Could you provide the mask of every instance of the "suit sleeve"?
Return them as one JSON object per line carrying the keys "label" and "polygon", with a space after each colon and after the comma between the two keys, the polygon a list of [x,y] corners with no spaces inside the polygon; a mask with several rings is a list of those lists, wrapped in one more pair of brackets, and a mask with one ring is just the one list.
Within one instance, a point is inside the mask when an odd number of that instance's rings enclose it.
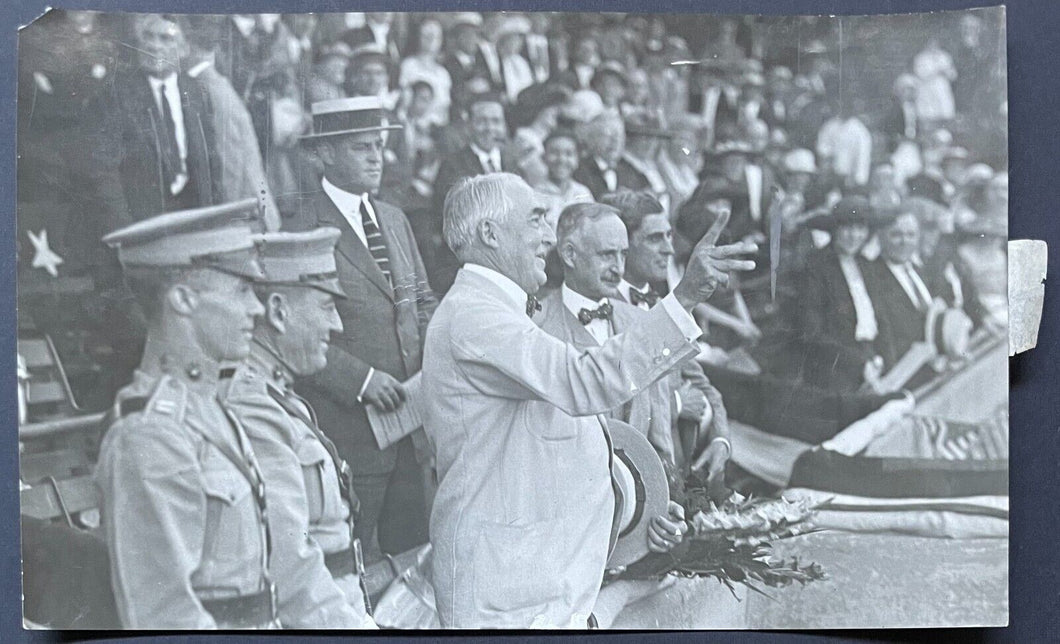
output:
{"label": "suit sleeve", "polygon": [[306,378],[307,382],[316,389],[324,392],[336,401],[349,406],[362,388],[369,375],[372,366],[360,358],[345,350],[333,341],[327,350],[327,366],[321,371]]}
{"label": "suit sleeve", "polygon": [[623,404],[664,375],[683,359],[695,354],[697,350],[663,306],[655,306],[640,324],[610,338],[601,346],[580,350],[551,336],[523,315],[509,309],[502,311],[484,307],[467,312],[466,321],[453,325],[452,347],[457,363],[473,386],[484,394],[503,398],[547,401],[572,416],[592,415],[606,412]]}
{"label": "suit sleeve", "polygon": [[301,463],[291,444],[292,437],[291,420],[266,394],[233,396],[228,402],[243,423],[261,467],[267,476],[266,492],[273,548],[270,564],[270,572],[277,585],[279,617],[285,628],[354,628],[364,619],[355,613],[325,565],[323,554],[319,546],[309,535],[308,503]]}
{"label": "suit sleeve", "polygon": [[104,449],[97,470],[97,480],[103,499],[102,525],[107,538],[111,567],[111,581],[122,625],[131,629],[214,629],[216,625],[211,615],[205,610],[193,589],[191,578],[201,560],[206,528],[207,508],[194,446],[178,438],[165,427],[152,427],[140,422],[136,427],[110,428],[111,449]]}

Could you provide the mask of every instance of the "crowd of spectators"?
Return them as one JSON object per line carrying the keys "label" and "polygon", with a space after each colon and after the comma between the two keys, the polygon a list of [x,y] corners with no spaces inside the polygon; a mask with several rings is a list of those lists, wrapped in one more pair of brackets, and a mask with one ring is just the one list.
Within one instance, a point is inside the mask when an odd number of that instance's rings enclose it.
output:
{"label": "crowd of spectators", "polygon": [[44,230],[61,263],[50,263],[50,277],[89,276],[93,303],[82,307],[82,322],[110,341],[115,366],[132,366],[139,348],[126,349],[137,328],[111,258],[98,241],[105,232],[161,212],[259,196],[274,230],[300,210],[303,195],[319,189],[322,164],[298,138],[310,128],[313,103],[349,96],[379,96],[391,123],[403,126],[387,134],[380,199],[407,214],[434,290],[444,296],[458,267],[442,236],[442,205],[448,188],[464,176],[503,171],[517,173],[539,192],[554,226],[563,207],[625,191],[647,192],[660,203],[674,228],[670,278],[679,276],[684,256],[722,210],[731,212],[726,238],[755,240],[761,247],[760,270],[731,295],[699,314],[717,362],[736,365],[737,355],[778,375],[829,387],[861,386],[892,366],[910,342],[893,338],[902,303],[877,284],[881,266],[914,266],[895,280],[920,313],[937,297],[966,312],[976,328],[1004,329],[1007,180],[1004,38],[1002,28],[970,13],[913,18],[895,16],[884,37],[855,18],[773,18],[621,14],[495,13],[368,13],[162,16],[51,12],[21,36],[19,68],[19,243],[24,274],[41,273],[28,242]]}

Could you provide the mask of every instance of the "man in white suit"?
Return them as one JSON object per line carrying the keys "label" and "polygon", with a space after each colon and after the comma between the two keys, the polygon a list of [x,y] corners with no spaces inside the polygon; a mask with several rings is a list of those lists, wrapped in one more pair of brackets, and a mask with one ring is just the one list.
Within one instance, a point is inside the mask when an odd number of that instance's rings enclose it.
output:
{"label": "man in white suit", "polygon": [[[623,404],[697,350],[693,342],[701,333],[688,311],[728,281],[727,271],[750,270],[754,264],[737,256],[756,250],[752,243],[714,248],[720,230],[712,229],[694,249],[682,282],[636,325],[593,348],[578,349],[547,334],[529,318],[537,308],[533,295],[545,282],[545,255],[556,239],[531,188],[514,174],[498,173],[465,179],[450,191],[444,206],[445,239],[463,265],[453,286],[435,313],[426,334],[422,386],[424,426],[435,446],[439,484],[429,528],[434,549],[433,579],[442,627],[543,628],[592,626],[591,612],[600,587],[613,534],[615,498],[611,480],[609,438],[601,414]],[[664,551],[680,541],[683,524],[657,516],[647,537],[653,550]]]}

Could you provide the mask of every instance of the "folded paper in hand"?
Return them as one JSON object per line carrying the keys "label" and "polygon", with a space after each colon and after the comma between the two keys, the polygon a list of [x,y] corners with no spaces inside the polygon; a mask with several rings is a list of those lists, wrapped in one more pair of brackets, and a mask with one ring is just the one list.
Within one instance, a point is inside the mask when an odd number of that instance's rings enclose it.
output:
{"label": "folded paper in hand", "polygon": [[375,437],[380,449],[385,449],[411,434],[423,425],[419,409],[420,372],[403,382],[405,394],[405,400],[396,410],[391,412],[383,411],[370,404],[365,407],[368,419]]}

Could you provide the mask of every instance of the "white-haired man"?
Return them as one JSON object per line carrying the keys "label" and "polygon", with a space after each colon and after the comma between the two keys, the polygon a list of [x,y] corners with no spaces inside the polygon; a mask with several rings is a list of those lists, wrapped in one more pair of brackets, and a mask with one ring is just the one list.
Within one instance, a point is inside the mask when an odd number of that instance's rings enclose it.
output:
{"label": "white-haired man", "polygon": [[[439,486],[431,518],[431,537],[434,548],[433,577],[440,620],[444,627],[584,627],[593,623],[591,612],[602,580],[613,532],[615,498],[611,480],[609,441],[605,425],[597,415],[622,405],[697,350],[693,342],[701,333],[687,311],[729,280],[726,271],[749,270],[754,264],[737,256],[755,250],[753,243],[714,248],[717,226],[695,247],[682,282],[635,326],[593,348],[579,349],[549,335],[530,320],[538,305],[533,295],[545,282],[545,255],[556,239],[531,188],[515,175],[501,173],[465,179],[451,190],[444,207],[445,239],[463,265],[427,330],[422,381],[424,424],[436,448]],[[654,550],[665,550],[680,541],[683,525],[660,516],[648,537]]]}

